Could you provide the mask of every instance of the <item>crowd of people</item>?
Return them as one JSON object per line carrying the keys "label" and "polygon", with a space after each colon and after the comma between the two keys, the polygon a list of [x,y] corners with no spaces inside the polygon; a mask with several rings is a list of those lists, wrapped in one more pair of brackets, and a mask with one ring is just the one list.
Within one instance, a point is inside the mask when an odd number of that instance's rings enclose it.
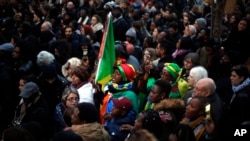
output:
{"label": "crowd of people", "polygon": [[[221,38],[211,37],[212,28],[211,1],[195,0],[57,0],[10,0],[0,0],[0,125],[0,138],[4,141],[137,141],[222,141],[239,137],[238,140],[250,140],[250,112],[248,108],[250,104],[250,55],[248,44],[250,32],[250,2],[243,0],[238,0],[232,12],[223,11],[221,17]],[[108,13],[112,14],[116,59],[114,65],[110,66],[113,70],[112,78],[104,85],[95,82],[98,64],[98,56]],[[248,130],[245,136],[239,132],[240,128]]]}

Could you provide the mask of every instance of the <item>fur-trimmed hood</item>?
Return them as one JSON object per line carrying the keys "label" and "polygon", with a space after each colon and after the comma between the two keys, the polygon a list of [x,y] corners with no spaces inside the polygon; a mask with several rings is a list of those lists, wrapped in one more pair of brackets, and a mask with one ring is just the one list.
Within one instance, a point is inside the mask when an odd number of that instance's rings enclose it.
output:
{"label": "fur-trimmed hood", "polygon": [[183,100],[181,99],[165,99],[163,100],[159,103],[156,105],[155,104],[154,110],[158,111],[162,110],[175,109],[180,109],[178,108],[183,109],[185,109],[185,104]]}
{"label": "fur-trimmed hood", "polygon": [[159,103],[155,105],[154,110],[158,111],[162,120],[166,123],[170,122],[179,123],[181,119],[182,119],[185,112],[185,105],[184,100],[180,99],[164,99]]}

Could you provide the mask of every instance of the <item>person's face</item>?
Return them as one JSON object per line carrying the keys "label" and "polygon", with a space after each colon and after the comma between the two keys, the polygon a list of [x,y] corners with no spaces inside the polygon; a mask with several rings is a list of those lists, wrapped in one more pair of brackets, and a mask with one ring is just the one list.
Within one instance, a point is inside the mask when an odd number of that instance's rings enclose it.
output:
{"label": "person's face", "polygon": [[156,56],[159,57],[160,57],[162,53],[162,48],[161,50],[160,44],[158,44],[155,49]]}
{"label": "person's face", "polygon": [[176,44],[176,49],[180,49],[181,40],[179,39]]}
{"label": "person's face", "polygon": [[170,35],[173,35],[177,33],[177,31],[173,28],[171,27],[170,26],[168,30]]}
{"label": "person's face", "polygon": [[121,115],[122,110],[114,106],[112,109],[111,114],[113,117],[117,117]]}
{"label": "person's face", "polygon": [[190,70],[193,66],[193,64],[191,60],[191,58],[186,58],[184,61],[184,67],[186,70]]}
{"label": "person's face", "polygon": [[42,31],[40,32],[47,31],[48,30],[47,26],[44,24],[42,24],[40,30]]}
{"label": "person's face", "polygon": [[116,18],[118,18],[121,14],[121,12],[117,9],[113,9],[112,11],[112,15]]}
{"label": "person's face", "polygon": [[74,108],[73,113],[71,116],[71,119],[72,125],[78,125],[82,123],[79,118],[78,116],[79,112],[80,112],[78,108],[76,108],[78,107]]}
{"label": "person's face", "polygon": [[18,88],[21,93],[23,87],[25,83],[25,80],[21,79],[19,81],[19,87]]}
{"label": "person's face", "polygon": [[73,32],[72,33],[72,28],[68,28],[70,27],[66,28],[64,33],[65,33],[66,38],[70,38],[72,36]]}
{"label": "person's face", "polygon": [[66,107],[71,108],[75,107],[78,103],[79,101],[79,97],[74,93],[70,93],[66,99]]}
{"label": "person's face", "polygon": [[231,74],[230,78],[232,86],[233,85],[239,85],[244,79],[244,77],[240,77],[235,71],[232,71]]}
{"label": "person's face", "polygon": [[233,17],[232,15],[229,22],[232,24],[236,22],[236,18],[233,14]]}
{"label": "person's face", "polygon": [[173,80],[169,72],[164,68],[163,67],[161,74],[161,79],[168,81],[166,82],[171,82]]}
{"label": "person's face", "polygon": [[122,81],[122,76],[119,70],[117,69],[115,69],[113,74],[112,77],[112,82],[114,83],[118,83]]}
{"label": "person's face", "polygon": [[203,112],[201,108],[201,101],[197,98],[192,98],[189,102],[187,106],[186,107],[185,117],[189,119],[195,119],[202,115],[203,113]]}
{"label": "person's face", "polygon": [[245,20],[241,20],[238,24],[238,31],[242,31],[246,30],[247,26],[247,22]]}
{"label": "person's face", "polygon": [[206,35],[206,31],[203,29],[198,33],[197,38],[197,39],[201,39],[205,37]]}
{"label": "person's face", "polygon": [[202,28],[200,26],[197,22],[196,20],[194,23],[195,28],[199,30],[200,29]]}
{"label": "person's face", "polygon": [[68,74],[71,78],[73,74],[73,70],[71,66],[69,66],[67,70],[68,72]]}
{"label": "person's face", "polygon": [[188,23],[189,21],[188,16],[183,16],[183,23],[184,25]]}
{"label": "person's face", "polygon": [[154,26],[153,31],[152,33],[153,37],[157,37],[158,33],[158,29],[155,27]]}
{"label": "person's face", "polygon": [[97,24],[97,19],[94,15],[91,20],[91,24],[93,25]]}
{"label": "person's face", "polygon": [[85,35],[85,31],[84,27],[81,26],[81,30],[80,28],[81,32],[82,33],[80,34]]}
{"label": "person's face", "polygon": [[78,76],[74,74],[73,74],[71,78],[72,80],[72,84],[77,85],[81,83],[82,82]]}
{"label": "person's face", "polygon": [[190,73],[187,79],[188,83],[189,86],[194,87],[195,83],[194,74],[192,73]]}
{"label": "person's face", "polygon": [[47,78],[49,79],[45,79],[48,84],[51,84],[55,82],[56,78]]}
{"label": "person's face", "polygon": [[12,57],[15,59],[17,59],[21,57],[20,54],[20,48],[19,47],[15,47],[13,53],[12,52]]}
{"label": "person's face", "polygon": [[157,36],[157,41],[159,42],[165,40],[166,34],[166,32],[160,32]]}
{"label": "person's face", "polygon": [[138,117],[135,121],[134,128],[136,130],[142,129],[142,122],[144,118],[144,115],[141,113],[139,113]]}
{"label": "person's face", "polygon": [[149,94],[149,98],[152,103],[157,103],[163,99],[164,97],[163,93],[160,93],[159,88],[160,90],[159,86],[155,85],[151,88],[151,90]]}
{"label": "person's face", "polygon": [[184,28],[183,33],[184,36],[188,36],[191,35],[190,30],[188,26],[185,26],[185,30]]}
{"label": "person's face", "polygon": [[145,63],[149,63],[150,59],[150,55],[149,51],[145,50],[143,55],[143,59]]}
{"label": "person's face", "polygon": [[209,91],[207,90],[205,86],[206,84],[200,81],[198,81],[195,85],[193,89],[193,92],[194,96],[205,96],[205,98],[208,94],[209,96]]}
{"label": "person's face", "polygon": [[177,136],[174,134],[170,134],[168,138],[168,141],[178,141]]}

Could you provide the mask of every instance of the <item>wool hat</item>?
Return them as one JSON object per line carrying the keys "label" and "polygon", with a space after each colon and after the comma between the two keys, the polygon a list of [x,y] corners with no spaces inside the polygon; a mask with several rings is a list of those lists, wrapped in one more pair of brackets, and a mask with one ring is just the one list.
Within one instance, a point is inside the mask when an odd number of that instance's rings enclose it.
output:
{"label": "wool hat", "polygon": [[113,9],[113,6],[114,8],[115,2],[114,1],[110,1],[104,4],[104,9]]}
{"label": "wool hat", "polygon": [[132,65],[125,63],[121,63],[123,62],[118,59],[116,62],[117,65],[114,67],[117,68],[119,70],[122,76],[123,81],[125,81],[125,82],[133,80],[136,76],[136,73],[133,66]]}
{"label": "wool hat", "polygon": [[82,66],[78,66],[73,69],[73,74],[77,76],[82,82],[88,81],[88,80],[90,76],[90,75],[86,67]]}
{"label": "wool hat", "polygon": [[0,51],[13,52],[14,50],[14,45],[10,43],[4,43],[0,45]]}
{"label": "wool hat", "polygon": [[164,65],[166,70],[167,70],[174,80],[175,80],[179,77],[179,73],[181,69],[180,68],[176,63],[165,63]]}
{"label": "wool hat", "polygon": [[195,21],[198,23],[201,28],[205,28],[207,24],[206,19],[202,18],[197,18]]}
{"label": "wool hat", "polygon": [[112,99],[114,106],[115,107],[121,109],[125,111],[130,111],[132,108],[132,104],[131,100],[125,97],[122,97],[118,98],[114,98]]}
{"label": "wool hat", "polygon": [[126,35],[127,36],[131,37],[135,39],[136,37],[136,32],[134,28],[131,28],[127,30]]}
{"label": "wool hat", "polygon": [[32,96],[34,94],[39,92],[39,88],[37,84],[33,82],[29,82],[24,85],[22,90],[20,94],[18,95],[23,98],[28,98]]}

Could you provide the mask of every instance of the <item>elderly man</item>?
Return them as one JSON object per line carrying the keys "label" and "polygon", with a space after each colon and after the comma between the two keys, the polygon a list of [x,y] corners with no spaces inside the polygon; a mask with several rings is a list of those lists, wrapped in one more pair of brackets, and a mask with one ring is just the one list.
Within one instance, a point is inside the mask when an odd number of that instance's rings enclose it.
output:
{"label": "elderly man", "polygon": [[205,123],[210,123],[209,126],[211,126],[211,121],[214,127],[212,128],[207,128],[207,130],[210,130],[208,134],[213,136],[216,140],[221,138],[224,134],[222,134],[226,126],[224,125],[225,123],[225,117],[227,113],[227,107],[216,92],[216,86],[214,80],[210,78],[203,78],[199,80],[198,80],[194,87],[193,91],[193,95],[196,96],[201,96],[206,97],[208,98],[211,109],[211,110],[208,111],[207,116],[212,117]]}

